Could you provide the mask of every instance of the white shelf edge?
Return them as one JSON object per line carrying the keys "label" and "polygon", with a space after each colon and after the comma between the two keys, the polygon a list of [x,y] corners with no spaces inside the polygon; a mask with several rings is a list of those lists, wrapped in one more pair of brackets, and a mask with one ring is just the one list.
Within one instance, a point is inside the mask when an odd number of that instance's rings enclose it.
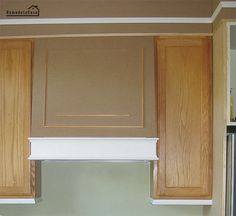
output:
{"label": "white shelf edge", "polygon": [[54,157],[48,156],[50,157],[36,156],[29,156],[28,159],[30,160],[34,160],[53,161],[69,161],[67,160],[82,162],[112,162],[116,163],[129,162],[136,162],[155,161],[160,159],[157,157],[142,157],[144,158],[138,157],[140,158],[135,157],[131,158],[132,157],[121,157],[117,158],[111,157],[110,158],[100,157],[94,158],[96,157],[66,157],[60,156]]}
{"label": "white shelf edge", "polygon": [[39,198],[0,198],[0,204],[35,204],[41,201],[43,199]]}
{"label": "white shelf edge", "polygon": [[212,200],[197,200],[181,199],[151,199],[151,203],[154,205],[211,205],[213,204]]}
{"label": "white shelf edge", "polygon": [[30,160],[71,160],[94,161],[115,161],[119,162],[130,161],[147,161],[158,160],[156,153],[156,147],[158,138],[132,137],[103,137],[67,137],[33,137],[29,138],[31,147],[31,153],[29,157]]}

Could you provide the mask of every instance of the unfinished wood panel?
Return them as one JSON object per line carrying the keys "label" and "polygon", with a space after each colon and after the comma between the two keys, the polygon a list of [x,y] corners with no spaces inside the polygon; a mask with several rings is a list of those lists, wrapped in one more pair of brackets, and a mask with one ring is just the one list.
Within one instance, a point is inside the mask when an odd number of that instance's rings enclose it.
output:
{"label": "unfinished wood panel", "polygon": [[213,151],[213,205],[210,207],[204,207],[203,216],[225,216],[225,199],[226,177],[226,144],[227,112],[227,33],[226,22],[222,22],[214,29],[213,40],[213,146],[214,144]]}
{"label": "unfinished wood panel", "polygon": [[154,178],[158,179],[154,181],[155,185],[154,197],[159,198],[196,198],[207,199],[211,197],[212,178],[212,128],[211,124],[212,118],[212,109],[211,95],[212,91],[211,56],[211,39],[208,37],[189,37],[163,38],[157,38],[157,84],[158,136],[160,139],[158,142],[158,155],[160,159],[154,166]]}
{"label": "unfinished wood panel", "polygon": [[154,59],[153,38],[130,37],[111,37],[109,38],[75,38],[53,39],[40,39],[36,41],[35,53],[33,95],[33,107],[32,136],[134,136],[155,137],[156,133],[155,128],[154,71]]}
{"label": "unfinished wood panel", "polygon": [[35,169],[35,164],[27,159],[29,154],[29,144],[28,140],[30,129],[31,97],[31,41],[20,41],[2,40],[0,43],[0,197],[29,197],[34,196],[34,181],[32,181],[34,175],[30,171]]}

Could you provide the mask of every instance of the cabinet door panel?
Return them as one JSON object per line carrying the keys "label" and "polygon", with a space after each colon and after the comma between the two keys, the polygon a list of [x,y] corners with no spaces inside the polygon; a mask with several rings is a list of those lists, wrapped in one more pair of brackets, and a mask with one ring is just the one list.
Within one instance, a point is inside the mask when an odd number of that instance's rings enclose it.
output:
{"label": "cabinet door panel", "polygon": [[99,38],[41,39],[36,41],[35,56],[34,79],[34,94],[36,96],[33,102],[33,115],[32,136],[38,136],[129,136],[155,136],[154,101],[154,91],[153,40],[150,38],[115,38]]}
{"label": "cabinet door panel", "polygon": [[158,154],[160,161],[154,166],[157,170],[155,196],[166,198],[171,197],[176,198],[195,197],[203,197],[207,198],[211,196],[212,154],[212,133],[211,118],[212,112],[211,91],[211,42],[209,38],[157,38],[157,68],[158,132],[158,136],[160,139],[158,143]]}
{"label": "cabinet door panel", "polygon": [[33,161],[31,165],[28,159],[29,151],[29,145],[28,141],[30,126],[31,100],[31,41],[20,41],[2,40],[0,43],[0,197],[29,197],[34,196],[33,188],[35,179],[33,177],[33,173],[31,176],[31,171],[34,173],[35,165]]}

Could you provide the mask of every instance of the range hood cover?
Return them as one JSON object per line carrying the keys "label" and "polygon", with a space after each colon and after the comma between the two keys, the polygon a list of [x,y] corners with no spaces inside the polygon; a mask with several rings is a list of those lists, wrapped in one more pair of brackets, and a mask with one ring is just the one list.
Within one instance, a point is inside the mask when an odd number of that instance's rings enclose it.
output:
{"label": "range hood cover", "polygon": [[32,160],[96,160],[100,160],[104,161],[109,160],[116,160],[120,161],[125,160],[158,160],[156,153],[156,146],[158,138],[138,138],[117,138],[113,137],[105,138],[97,137],[90,138],[82,137],[78,138],[70,137],[32,137],[34,138],[29,138],[31,146],[31,153],[29,159]]}

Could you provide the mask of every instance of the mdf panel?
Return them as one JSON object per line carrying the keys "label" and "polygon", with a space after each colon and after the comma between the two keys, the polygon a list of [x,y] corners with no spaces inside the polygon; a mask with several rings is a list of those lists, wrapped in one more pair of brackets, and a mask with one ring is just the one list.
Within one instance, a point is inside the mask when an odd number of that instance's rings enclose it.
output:
{"label": "mdf panel", "polygon": [[211,81],[211,40],[207,37],[192,37],[162,38],[157,38],[157,84],[158,136],[160,139],[158,143],[158,155],[160,160],[154,164],[154,178],[158,179],[153,181],[156,185],[154,188],[154,196],[158,198],[210,198],[211,194],[212,156],[212,128],[211,124],[212,114],[211,90],[212,86]]}
{"label": "mdf panel", "polygon": [[0,43],[0,197],[29,197],[34,196],[34,191],[35,175],[30,171],[35,170],[35,164],[27,159],[29,155],[29,145],[28,140],[30,129],[31,97],[31,41],[21,41],[1,40]]}
{"label": "mdf panel", "polygon": [[121,38],[112,37],[110,38],[90,38],[44,39],[36,40],[34,65],[33,102],[33,115],[32,136],[139,136],[155,136],[155,128],[154,71],[153,42],[152,38]]}
{"label": "mdf panel", "polygon": [[222,22],[214,28],[213,39],[213,146],[214,144],[213,151],[213,205],[210,207],[204,207],[203,216],[225,216],[226,214],[225,208],[226,188],[226,152],[227,120],[227,61],[228,43],[227,26],[227,22]]}

